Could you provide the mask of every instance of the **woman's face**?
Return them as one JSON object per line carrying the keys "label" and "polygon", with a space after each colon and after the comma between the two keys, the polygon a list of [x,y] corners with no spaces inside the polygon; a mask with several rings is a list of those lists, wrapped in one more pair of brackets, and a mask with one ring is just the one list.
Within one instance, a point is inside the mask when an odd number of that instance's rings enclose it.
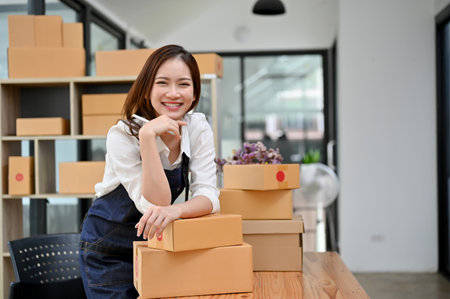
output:
{"label": "woman's face", "polygon": [[157,114],[157,116],[166,115],[175,120],[180,120],[190,108],[194,100],[193,83],[190,71],[187,65],[179,58],[175,58],[166,61],[162,64],[157,72],[151,93],[151,103]]}

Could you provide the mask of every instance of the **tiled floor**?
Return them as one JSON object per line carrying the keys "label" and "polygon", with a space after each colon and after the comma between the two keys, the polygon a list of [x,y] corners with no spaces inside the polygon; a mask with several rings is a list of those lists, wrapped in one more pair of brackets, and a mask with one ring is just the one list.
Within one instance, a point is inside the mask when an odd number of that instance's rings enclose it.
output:
{"label": "tiled floor", "polygon": [[419,273],[421,274],[401,273],[354,273],[355,276],[370,297],[372,299],[400,299],[404,298],[413,299],[419,298],[432,299],[450,299],[450,281],[439,274]]}

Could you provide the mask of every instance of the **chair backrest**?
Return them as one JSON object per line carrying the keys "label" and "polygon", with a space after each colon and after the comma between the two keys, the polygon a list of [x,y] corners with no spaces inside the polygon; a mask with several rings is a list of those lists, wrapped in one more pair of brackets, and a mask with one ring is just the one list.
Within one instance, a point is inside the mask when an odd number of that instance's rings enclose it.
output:
{"label": "chair backrest", "polygon": [[70,233],[66,234],[54,234],[35,236],[11,241],[7,242],[15,274],[16,281],[24,282],[39,283],[43,284],[51,282],[55,282],[75,279],[80,277],[80,272],[78,259],[80,234],[76,233]]}

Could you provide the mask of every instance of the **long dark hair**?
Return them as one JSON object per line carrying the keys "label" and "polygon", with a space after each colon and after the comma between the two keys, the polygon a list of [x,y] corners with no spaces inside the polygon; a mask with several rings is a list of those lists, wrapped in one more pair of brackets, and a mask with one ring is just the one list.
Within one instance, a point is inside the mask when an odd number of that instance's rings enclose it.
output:
{"label": "long dark hair", "polygon": [[168,60],[176,58],[180,58],[189,68],[193,83],[194,100],[188,111],[190,111],[196,107],[200,99],[201,85],[200,72],[195,58],[187,51],[183,47],[176,45],[166,45],[156,50],[150,55],[130,90],[128,94],[122,110],[122,115],[129,127],[130,131],[133,136],[138,137],[138,132],[140,127],[133,119],[133,113],[137,114],[149,120],[151,120],[157,117],[156,113],[150,101],[150,96],[157,72],[162,64]]}

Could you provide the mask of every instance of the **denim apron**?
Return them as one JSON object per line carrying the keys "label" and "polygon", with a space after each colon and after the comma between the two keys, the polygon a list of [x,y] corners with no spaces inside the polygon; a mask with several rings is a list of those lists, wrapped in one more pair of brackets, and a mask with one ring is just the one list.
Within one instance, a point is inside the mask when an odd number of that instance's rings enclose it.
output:
{"label": "denim apron", "polygon": [[[135,226],[142,215],[136,208],[134,203],[129,196],[125,188],[120,184],[116,189],[102,196],[94,201],[87,214],[83,223],[80,241],[80,251],[79,258],[81,274],[87,297],[91,299],[98,298],[137,298],[138,294],[133,284],[133,241],[143,241],[143,237],[137,237],[137,230]],[[185,187],[185,200],[187,200],[189,187],[188,174],[188,168],[189,158],[183,153],[182,166],[173,170],[165,170],[172,194],[172,205]]]}

